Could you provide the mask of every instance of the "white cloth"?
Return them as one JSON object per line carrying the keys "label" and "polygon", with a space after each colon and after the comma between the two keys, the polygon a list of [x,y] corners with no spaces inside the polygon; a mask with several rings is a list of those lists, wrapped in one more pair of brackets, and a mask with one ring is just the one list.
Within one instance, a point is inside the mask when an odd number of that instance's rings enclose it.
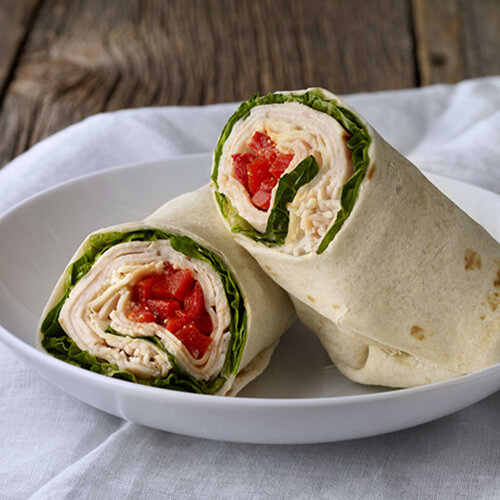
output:
{"label": "white cloth", "polygon": [[[4,345],[0,345],[0,495],[1,499],[154,498],[349,498],[500,498],[500,393],[456,414],[413,429],[367,439],[318,445],[294,446],[245,445],[196,439],[148,429],[100,412],[68,396],[39,378],[36,372],[18,361]],[[0,171],[0,213],[26,197],[63,180],[119,164],[160,159],[182,154],[211,151],[221,128],[235,107],[234,103],[204,107],[145,108],[98,115],[70,127],[36,145]],[[454,86],[439,85],[428,88],[347,96],[347,99],[386,139],[424,169],[464,180],[500,193],[500,76],[467,81]]]}

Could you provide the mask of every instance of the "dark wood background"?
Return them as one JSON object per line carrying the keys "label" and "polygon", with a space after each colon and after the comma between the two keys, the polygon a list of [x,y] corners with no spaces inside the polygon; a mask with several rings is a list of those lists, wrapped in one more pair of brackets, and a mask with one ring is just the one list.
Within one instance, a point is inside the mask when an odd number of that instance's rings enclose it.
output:
{"label": "dark wood background", "polygon": [[500,0],[0,0],[0,167],[44,137],[91,114],[129,107],[180,104],[187,105],[242,100],[255,93],[317,85],[342,93],[411,87],[500,73]]}

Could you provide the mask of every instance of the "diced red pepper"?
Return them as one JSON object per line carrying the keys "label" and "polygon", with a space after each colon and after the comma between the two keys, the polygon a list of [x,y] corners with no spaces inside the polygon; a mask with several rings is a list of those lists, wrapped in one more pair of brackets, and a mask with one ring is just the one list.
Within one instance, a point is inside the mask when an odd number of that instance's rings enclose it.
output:
{"label": "diced red pepper", "polygon": [[269,177],[262,182],[259,188],[259,190],[265,191],[270,193],[278,181],[273,177]]}
{"label": "diced red pepper", "polygon": [[260,190],[255,193],[255,194],[251,199],[253,204],[260,209],[266,211],[268,210],[270,205],[271,193],[267,191]]}
{"label": "diced red pepper", "polygon": [[173,271],[154,284],[152,288],[152,293],[155,299],[170,299],[174,298],[182,302],[187,294],[192,288],[194,279],[190,269],[183,269],[181,270]]}
{"label": "diced red pepper", "polygon": [[137,304],[130,310],[128,314],[128,318],[132,321],[139,322],[155,322],[155,317],[154,315],[145,304]]}
{"label": "diced red pepper", "polygon": [[188,312],[183,310],[179,310],[175,313],[177,317],[169,317],[165,323],[168,330],[174,332],[179,330],[180,326],[178,325],[184,326],[190,324],[194,324],[203,334],[208,335],[212,334],[213,326],[212,321],[208,313],[204,311],[201,316],[194,320],[190,318]]}
{"label": "diced red pepper", "polygon": [[205,311],[204,297],[202,289],[198,282],[196,282],[192,290],[186,296],[184,303],[184,310],[187,319],[194,320],[198,319]]}
{"label": "diced red pepper", "polygon": [[292,154],[279,154],[273,162],[269,170],[269,171],[274,177],[278,180],[285,171],[292,160],[294,155]]}
{"label": "diced red pepper", "polygon": [[176,316],[170,316],[165,322],[165,326],[167,330],[174,334],[186,325],[186,320],[187,319]]}
{"label": "diced red pepper", "polygon": [[200,332],[206,335],[210,335],[212,333],[213,327],[212,321],[210,315],[205,311],[195,322],[195,326],[197,327]]}
{"label": "diced red pepper", "polygon": [[255,194],[259,189],[263,181],[269,178],[269,163],[265,160],[261,158],[257,158],[248,165],[248,189],[251,194]]}
{"label": "diced red pepper", "polygon": [[176,271],[176,269],[171,264],[167,262],[168,263],[164,263],[163,274],[166,275],[170,274],[171,273]]}
{"label": "diced red pepper", "polygon": [[152,287],[157,281],[161,279],[161,275],[155,275],[146,278],[134,285],[132,295],[133,301],[138,302],[145,302],[152,297]]}
{"label": "diced red pepper", "polygon": [[175,335],[187,349],[195,359],[201,359],[212,342],[211,338],[204,335],[193,325],[189,324],[180,329]]}
{"label": "diced red pepper", "polygon": [[[170,332],[174,334],[187,327],[193,327],[182,334],[187,338],[199,336],[209,336],[213,329],[212,321],[205,307],[203,291],[200,284],[194,278],[192,272],[188,269],[177,270],[167,263],[163,274],[151,276],[142,280],[134,286],[132,294],[132,304],[128,313],[128,318],[133,321],[140,322],[153,322],[164,325]],[[206,352],[197,348],[197,352]],[[203,347],[203,343],[197,342]],[[192,338],[189,342],[193,343]]]}
{"label": "diced red pepper", "polygon": [[255,159],[255,156],[249,153],[245,153],[239,154],[240,153],[232,155],[234,167],[234,174],[237,180],[248,190],[247,166]]}
{"label": "diced red pepper", "polygon": [[174,299],[169,299],[165,300],[161,299],[150,299],[146,302],[149,308],[153,313],[155,315],[156,319],[162,322],[168,317],[174,315],[175,311],[179,310],[181,306],[179,302]]}
{"label": "diced red pepper", "polygon": [[268,161],[268,162],[272,162],[275,158],[277,153],[276,149],[276,145],[270,138],[267,134],[258,131],[254,133],[248,146],[257,156]]}
{"label": "diced red pepper", "polygon": [[295,154],[285,154],[279,153],[274,142],[266,133],[256,131],[247,146],[253,153],[244,152],[232,155],[234,170],[234,175],[239,182],[246,187],[253,203],[257,208],[268,211],[270,204],[270,194],[279,179],[287,169]]}

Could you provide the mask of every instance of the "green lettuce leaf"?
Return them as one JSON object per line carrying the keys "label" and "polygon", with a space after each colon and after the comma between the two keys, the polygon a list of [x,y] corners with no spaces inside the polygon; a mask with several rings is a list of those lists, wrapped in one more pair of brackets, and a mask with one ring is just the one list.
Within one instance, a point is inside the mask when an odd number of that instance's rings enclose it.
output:
{"label": "green lettuce leaf", "polygon": [[[260,105],[296,102],[325,113],[337,120],[340,124],[351,136],[347,144],[352,153],[354,175],[343,185],[340,196],[341,206],[334,222],[321,241],[317,251],[318,255],[324,252],[334,238],[353,209],[361,183],[366,173],[369,163],[368,149],[371,142],[370,136],[366,128],[351,111],[325,98],[323,92],[319,89],[313,89],[301,94],[268,94],[264,96],[255,95],[247,101],[242,103],[223,128],[214,152],[214,163],[211,178],[218,189],[218,177],[220,160],[224,144],[237,122],[248,117],[252,108]],[[285,229],[283,209],[286,205],[277,205],[276,200],[271,210],[269,218],[278,219],[280,223],[276,233],[269,232],[270,228],[268,223],[265,233],[260,233],[238,214],[226,196],[216,190],[215,195],[222,214],[228,221],[233,232],[239,233],[270,246],[283,244],[288,230],[288,221]],[[310,179],[299,185],[295,185],[295,196],[297,189],[314,178],[315,173]],[[278,192],[282,183],[286,176],[282,176],[278,184]],[[285,210],[287,219],[289,221],[289,212]],[[293,196],[288,202],[293,200]]]}
{"label": "green lettuce leaf", "polygon": [[[90,237],[84,249],[83,255],[69,266],[66,276],[65,290],[62,299],[46,316],[41,327],[43,348],[57,358],[97,373],[145,385],[199,393],[212,394],[219,390],[230,375],[237,373],[245,345],[247,332],[247,316],[242,294],[230,271],[220,257],[187,237],[170,234],[152,228],[126,232],[99,233]],[[200,259],[211,265],[221,278],[232,315],[230,329],[231,341],[222,370],[216,378],[208,381],[198,380],[181,369],[173,355],[167,351],[158,338],[152,337],[144,338],[167,353],[173,368],[167,377],[145,380],[139,379],[132,373],[91,355],[88,351],[82,351],[64,331],[58,321],[61,309],[71,290],[90,269],[100,255],[116,244],[132,241],[153,241],[168,238],[173,248],[189,257]],[[124,335],[109,328],[108,332],[117,335]]]}
{"label": "green lettuce leaf", "polygon": [[310,181],[317,173],[319,169],[316,161],[312,155],[298,164],[296,168],[287,174],[283,175],[280,179],[276,193],[275,200],[269,216],[265,233],[260,233],[238,214],[227,197],[217,191],[216,196],[224,216],[230,221],[232,232],[242,234],[269,246],[283,244],[288,233],[289,221],[290,216],[287,206],[294,198],[299,188]]}

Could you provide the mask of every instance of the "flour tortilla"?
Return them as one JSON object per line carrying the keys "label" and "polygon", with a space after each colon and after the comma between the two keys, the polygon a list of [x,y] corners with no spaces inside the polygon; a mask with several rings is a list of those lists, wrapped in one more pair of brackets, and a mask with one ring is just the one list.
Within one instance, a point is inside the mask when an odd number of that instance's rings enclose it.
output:
{"label": "flour tortilla", "polygon": [[[264,370],[281,335],[293,321],[295,316],[288,296],[265,275],[254,260],[241,248],[235,243],[219,222],[211,197],[210,188],[207,186],[194,192],[185,194],[167,203],[142,222],[122,224],[102,229],[93,233],[124,232],[149,228],[158,229],[168,233],[186,236],[220,257],[229,269],[243,296],[247,317],[247,334],[242,356],[237,373],[231,375],[224,384],[216,393],[220,395],[234,395]],[[65,290],[66,270],[59,280],[42,314],[42,320],[62,298]],[[203,377],[203,366],[197,371],[187,363],[182,368],[193,376]],[[71,263],[82,256],[90,235],[82,244],[73,257]],[[133,341],[137,344],[146,343],[149,350],[150,344],[141,339]],[[163,367],[162,375],[172,367]],[[180,260],[189,258],[180,254]],[[39,341],[43,336],[39,333]]]}
{"label": "flour tortilla", "polygon": [[[235,235],[236,240],[252,254],[267,273],[292,296],[300,319],[316,333],[333,361],[346,376],[360,383],[400,387],[407,387],[443,380],[484,368],[500,361],[500,244],[429,182],[409,161],[393,148],[355,111],[333,94],[321,89],[325,98],[351,111],[366,128],[371,139],[368,168],[360,187],[353,210],[325,251],[319,254],[314,251],[295,256],[280,246],[266,246],[240,234]],[[335,168],[334,157],[324,160],[324,167]]]}

